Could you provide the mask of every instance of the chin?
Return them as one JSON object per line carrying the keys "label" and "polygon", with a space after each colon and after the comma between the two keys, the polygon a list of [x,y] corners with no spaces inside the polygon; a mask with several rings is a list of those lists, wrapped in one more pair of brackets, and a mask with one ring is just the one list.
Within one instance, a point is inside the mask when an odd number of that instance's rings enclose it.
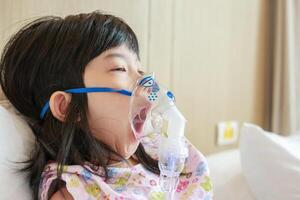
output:
{"label": "chin", "polygon": [[123,156],[125,159],[129,159],[136,151],[138,147],[139,143],[140,142],[135,141],[137,142],[134,144],[132,144],[128,147],[126,153],[125,151]]}

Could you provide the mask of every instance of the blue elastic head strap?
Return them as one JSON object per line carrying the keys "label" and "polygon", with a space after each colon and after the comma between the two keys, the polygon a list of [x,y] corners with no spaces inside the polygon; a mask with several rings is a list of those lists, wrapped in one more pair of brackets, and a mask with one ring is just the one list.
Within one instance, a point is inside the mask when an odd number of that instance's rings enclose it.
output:
{"label": "blue elastic head strap", "polygon": [[[123,95],[130,96],[132,95],[132,92],[125,90],[121,89],[117,89],[102,87],[91,87],[89,88],[78,88],[65,90],[64,92],[75,94],[83,93],[100,92],[114,92],[119,93]],[[42,120],[44,117],[49,108],[49,100],[43,107],[40,113],[40,119]]]}

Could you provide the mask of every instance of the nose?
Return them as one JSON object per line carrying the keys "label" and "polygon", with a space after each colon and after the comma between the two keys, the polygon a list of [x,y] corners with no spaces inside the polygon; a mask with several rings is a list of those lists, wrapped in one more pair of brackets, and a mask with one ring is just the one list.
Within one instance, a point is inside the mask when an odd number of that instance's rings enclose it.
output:
{"label": "nose", "polygon": [[133,74],[132,81],[133,79],[133,84],[136,84],[138,80],[142,78],[144,76],[142,75],[138,72],[134,72]]}
{"label": "nose", "polygon": [[136,87],[137,82],[142,76],[140,73],[136,72],[132,72],[130,76],[132,77],[130,77],[131,81],[129,82],[131,82],[129,86],[131,91],[132,90]]}
{"label": "nose", "polygon": [[140,72],[135,72],[135,82],[141,78],[142,77],[144,76],[139,73]]}

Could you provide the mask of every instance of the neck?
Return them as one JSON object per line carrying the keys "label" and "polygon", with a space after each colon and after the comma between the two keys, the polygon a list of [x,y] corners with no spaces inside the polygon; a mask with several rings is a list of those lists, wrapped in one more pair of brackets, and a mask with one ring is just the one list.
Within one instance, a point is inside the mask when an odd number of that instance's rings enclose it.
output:
{"label": "neck", "polygon": [[139,164],[139,162],[137,158],[136,159],[135,155],[133,155],[129,158],[125,160],[129,163],[127,164],[128,163],[123,162],[125,161],[119,160],[111,160],[108,162],[108,166],[117,166],[121,165],[121,167],[128,167],[128,165],[129,164],[130,167],[132,167],[138,164]]}

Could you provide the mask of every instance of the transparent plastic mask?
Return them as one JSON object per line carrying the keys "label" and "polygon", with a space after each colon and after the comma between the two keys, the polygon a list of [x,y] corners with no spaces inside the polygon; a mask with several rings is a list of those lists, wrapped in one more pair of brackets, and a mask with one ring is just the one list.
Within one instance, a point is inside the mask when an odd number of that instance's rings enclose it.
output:
{"label": "transparent plastic mask", "polygon": [[161,129],[162,125],[162,118],[160,113],[155,111],[161,102],[162,93],[162,89],[154,78],[154,74],[143,76],[143,77],[137,81],[132,93],[130,104],[130,109],[129,118],[131,125],[133,131],[137,140],[141,140],[144,137],[148,135]]}

